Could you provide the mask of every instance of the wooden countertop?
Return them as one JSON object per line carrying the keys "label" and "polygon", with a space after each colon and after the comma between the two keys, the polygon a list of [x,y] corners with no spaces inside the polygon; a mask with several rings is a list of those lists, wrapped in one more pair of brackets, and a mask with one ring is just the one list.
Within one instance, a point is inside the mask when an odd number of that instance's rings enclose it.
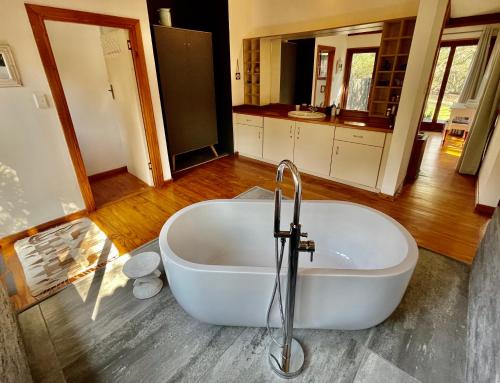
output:
{"label": "wooden countertop", "polygon": [[369,117],[336,117],[328,116],[321,120],[315,119],[304,119],[289,117],[288,114],[289,111],[295,110],[295,106],[291,105],[276,104],[264,105],[266,106],[243,105],[233,106],[233,112],[241,114],[255,115],[265,117],[277,118],[319,124],[339,126],[363,130],[376,131],[386,133],[392,133],[393,130],[389,128],[387,123],[382,120],[376,120]]}

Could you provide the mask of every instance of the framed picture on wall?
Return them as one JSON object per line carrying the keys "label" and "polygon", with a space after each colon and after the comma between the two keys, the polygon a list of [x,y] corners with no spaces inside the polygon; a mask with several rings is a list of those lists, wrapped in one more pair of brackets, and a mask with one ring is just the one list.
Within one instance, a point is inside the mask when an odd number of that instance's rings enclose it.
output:
{"label": "framed picture on wall", "polygon": [[8,45],[0,45],[0,87],[11,87],[22,86],[21,80],[10,48]]}

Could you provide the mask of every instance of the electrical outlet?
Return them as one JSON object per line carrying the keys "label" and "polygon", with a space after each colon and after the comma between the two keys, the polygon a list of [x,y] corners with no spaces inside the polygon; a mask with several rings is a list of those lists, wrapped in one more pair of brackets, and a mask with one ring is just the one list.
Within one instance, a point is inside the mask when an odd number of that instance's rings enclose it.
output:
{"label": "electrical outlet", "polygon": [[241,75],[240,72],[236,72],[235,76],[236,80],[240,80],[241,79]]}

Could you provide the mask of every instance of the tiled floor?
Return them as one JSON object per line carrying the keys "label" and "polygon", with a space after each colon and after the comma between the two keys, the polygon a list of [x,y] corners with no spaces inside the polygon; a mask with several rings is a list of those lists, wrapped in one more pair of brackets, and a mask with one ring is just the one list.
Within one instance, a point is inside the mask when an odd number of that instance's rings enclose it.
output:
{"label": "tiled floor", "polygon": [[[19,318],[29,356],[35,381],[66,382],[283,382],[270,371],[267,360],[268,336],[263,328],[224,327],[201,323],[188,315],[176,302],[167,285],[156,297],[142,301],[134,299],[131,293],[132,283],[120,272],[126,255],[113,262],[107,269],[81,280],[58,294],[20,314]],[[464,382],[468,266],[422,249],[419,262],[402,303],[389,319],[372,329],[357,331],[299,330],[294,332],[306,351],[306,364],[304,372],[293,382],[353,382],[357,383],[398,382]]]}

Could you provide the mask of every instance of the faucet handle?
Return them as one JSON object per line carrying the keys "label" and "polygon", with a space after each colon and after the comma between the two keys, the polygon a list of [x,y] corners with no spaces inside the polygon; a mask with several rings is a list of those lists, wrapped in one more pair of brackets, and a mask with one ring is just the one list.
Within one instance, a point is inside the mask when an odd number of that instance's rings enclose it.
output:
{"label": "faucet handle", "polygon": [[306,232],[302,232],[304,233],[300,233],[300,236],[306,238],[308,237],[308,233]]}
{"label": "faucet handle", "polygon": [[300,241],[298,250],[301,252],[309,252],[310,254],[310,262],[314,261],[313,260],[313,255],[315,251],[315,242],[311,240],[306,240],[308,241]]}

